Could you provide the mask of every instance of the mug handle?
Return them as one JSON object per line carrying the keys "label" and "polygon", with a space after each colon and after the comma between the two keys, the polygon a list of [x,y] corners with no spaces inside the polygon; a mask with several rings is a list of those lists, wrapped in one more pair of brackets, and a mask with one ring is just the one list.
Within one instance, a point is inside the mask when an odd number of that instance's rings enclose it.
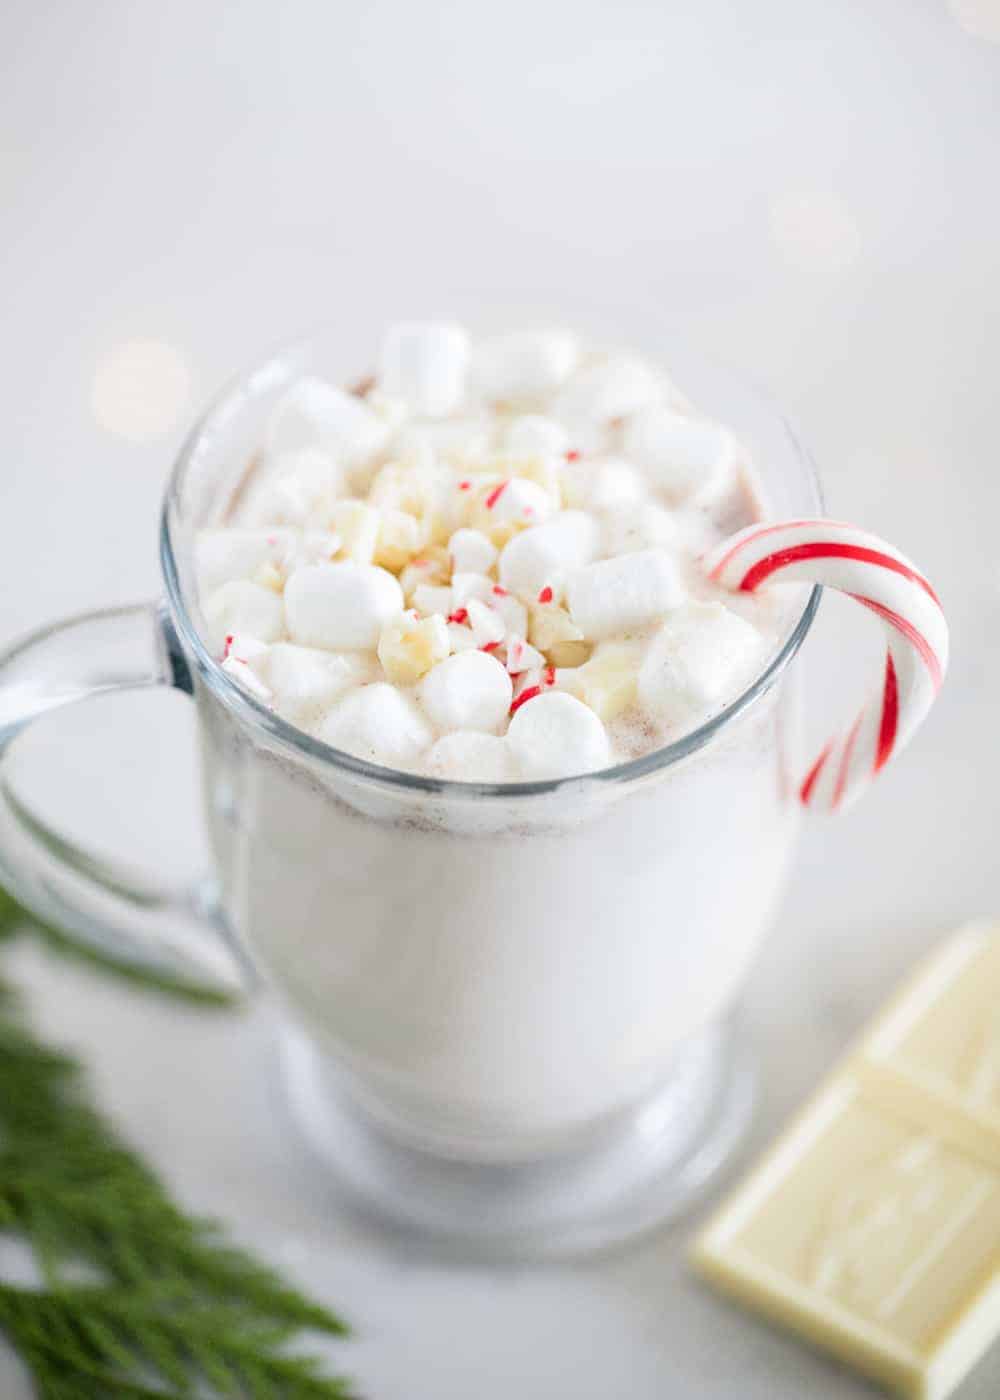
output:
{"label": "mug handle", "polygon": [[45,712],[100,693],[165,686],[192,693],[191,674],[167,614],[159,604],[149,603],[92,612],[66,620],[29,635],[0,656],[0,882],[35,915],[110,957],[193,987],[211,982],[210,990],[230,995],[252,984],[252,968],[223,916],[211,880],[186,888],[171,887],[98,856],[67,839],[26,807],[11,785],[4,760],[18,734]]}
{"label": "mug handle", "polygon": [[877,685],[850,727],[826,743],[798,783],[798,797],[805,807],[829,811],[845,808],[858,798],[888,761],[912,739],[940,691],[948,663],[949,631],[937,594],[922,573],[899,551],[879,537],[846,522],[826,519],[808,519],[750,526],[730,537],[707,555],[702,565],[712,580],[733,591],[752,592],[777,582],[794,580],[835,588],[877,615],[886,634],[886,654]]}

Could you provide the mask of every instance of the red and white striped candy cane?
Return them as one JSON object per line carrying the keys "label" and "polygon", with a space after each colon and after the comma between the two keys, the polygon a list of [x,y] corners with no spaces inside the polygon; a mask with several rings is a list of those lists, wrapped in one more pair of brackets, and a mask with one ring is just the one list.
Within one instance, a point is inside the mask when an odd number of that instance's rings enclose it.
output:
{"label": "red and white striped candy cane", "polygon": [[709,577],[731,590],[751,592],[778,581],[796,580],[835,588],[877,614],[887,634],[887,651],[879,685],[850,728],[825,745],[798,785],[802,804],[827,811],[843,808],[856,799],[894,753],[902,749],[922,722],[941,687],[948,660],[948,627],[939,601],[931,585],[905,556],[878,537],[845,522],[817,519],[751,526],[730,537],[708,555],[703,563]]}

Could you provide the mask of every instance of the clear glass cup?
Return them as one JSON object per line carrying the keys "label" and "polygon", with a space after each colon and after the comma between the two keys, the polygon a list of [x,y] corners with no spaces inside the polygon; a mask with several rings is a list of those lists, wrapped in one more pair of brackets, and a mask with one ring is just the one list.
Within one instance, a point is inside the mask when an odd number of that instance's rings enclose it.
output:
{"label": "clear glass cup", "polygon": [[[334,331],[274,356],[227,390],[193,431],[180,456],[166,496],[161,542],[166,602],[90,615],[34,636],[0,659],[0,740],[6,748],[34,714],[105,689],[169,683],[192,692],[198,711],[206,809],[215,865],[211,880],[183,897],[110,867],[43,825],[4,783],[0,830],[0,876],[37,912],[121,953],[173,966],[207,924],[262,976],[273,996],[285,1085],[295,1116],[342,1186],[370,1211],[455,1247],[489,1255],[536,1256],[613,1244],[678,1212],[725,1161],[748,1114],[752,1075],[731,1029],[734,1002],[782,887],[797,827],[798,674],[791,662],[810,627],[820,590],[807,588],[777,652],[745,692],[710,722],[665,749],[583,779],[500,785],[443,782],[373,766],[296,731],[235,685],[204,647],[192,574],[192,537],[233,496],[277,395],[305,372],[347,381],[359,368]],[[753,454],[772,514],[816,516],[821,504],[813,468],[780,416],[728,373],[688,355],[672,358],[672,372],[697,404],[735,429]]]}

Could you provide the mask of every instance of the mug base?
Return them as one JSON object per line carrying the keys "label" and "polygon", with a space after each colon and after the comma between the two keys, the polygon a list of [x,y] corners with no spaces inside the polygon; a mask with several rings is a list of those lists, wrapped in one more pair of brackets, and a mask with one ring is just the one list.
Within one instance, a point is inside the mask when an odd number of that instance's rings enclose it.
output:
{"label": "mug base", "polygon": [[702,1193],[732,1155],[748,1123],[754,1098],[754,1074],[742,1042],[728,1019],[711,1024],[684,1044],[665,1083],[616,1122],[598,1143],[578,1151],[518,1165],[500,1166],[449,1160],[398,1142],[349,1099],[331,1066],[304,1035],[285,1024],[278,1038],[286,1097],[299,1130],[355,1204],[376,1221],[420,1238],[425,1247],[460,1259],[529,1261],[577,1256],[618,1246],[681,1215]]}

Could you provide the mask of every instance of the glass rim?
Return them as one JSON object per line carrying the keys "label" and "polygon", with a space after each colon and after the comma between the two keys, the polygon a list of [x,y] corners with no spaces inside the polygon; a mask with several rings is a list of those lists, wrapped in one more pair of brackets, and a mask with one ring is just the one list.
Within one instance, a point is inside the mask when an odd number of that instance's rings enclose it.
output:
{"label": "glass rim", "polygon": [[[171,506],[180,501],[186,475],[204,435],[251,379],[279,360],[304,349],[311,337],[286,345],[228,381],[212,399],[184,439],[170,475],[161,513],[160,558],[170,615],[184,648],[210,692],[239,718],[264,730],[278,744],[383,787],[448,798],[480,800],[489,797],[515,799],[547,795],[583,784],[625,785],[671,767],[701,749],[773,686],[799,650],[813,622],[823,590],[814,584],[799,615],[769,662],[729,704],[694,729],[663,746],[634,759],[591,772],[528,782],[487,783],[439,778],[371,763],[310,735],[279,716],[230,677],[210,651],[190,616],[182,586],[170,521]],[[817,470],[786,419],[773,409],[791,440],[816,499],[818,513],[822,513],[822,495]]]}

